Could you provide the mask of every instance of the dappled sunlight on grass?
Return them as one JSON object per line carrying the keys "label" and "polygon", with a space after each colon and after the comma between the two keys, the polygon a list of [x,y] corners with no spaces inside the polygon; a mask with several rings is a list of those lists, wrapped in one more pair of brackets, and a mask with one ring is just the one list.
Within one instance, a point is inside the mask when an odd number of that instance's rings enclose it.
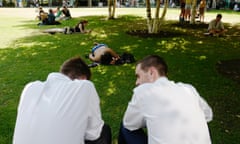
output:
{"label": "dappled sunlight on grass", "polygon": [[112,81],[109,81],[108,83],[108,87],[106,96],[110,96],[115,93],[116,93],[116,84],[115,86],[116,83]]}
{"label": "dappled sunlight on grass", "polygon": [[199,41],[196,43],[200,44],[204,44],[204,42],[203,41]]}
{"label": "dappled sunlight on grass", "polygon": [[161,48],[155,50],[155,52],[161,52],[166,53],[172,50],[178,50],[182,52],[185,52],[183,51],[187,50],[186,45],[190,43],[190,42],[185,40],[182,38],[173,38],[170,40],[163,40],[159,42],[157,42],[157,45],[161,47]]}
{"label": "dappled sunlight on grass", "polygon": [[136,43],[137,44],[127,45],[121,46],[121,48],[119,48],[125,52],[130,52],[130,54],[133,49],[138,49],[143,48],[140,44]]}
{"label": "dappled sunlight on grass", "polygon": [[87,42],[85,41],[81,41],[80,44],[82,46],[86,46],[87,44]]}
{"label": "dappled sunlight on grass", "polygon": [[201,60],[207,60],[207,56],[202,55],[197,57],[196,58],[196,59]]}
{"label": "dappled sunlight on grass", "polygon": [[[93,16],[89,17],[74,18],[68,21],[62,21],[63,24],[55,27],[73,26],[81,19],[85,19],[89,20],[88,28],[94,30],[89,34],[77,34],[67,35],[60,33],[54,35],[44,34],[34,35],[17,40],[9,47],[5,49],[0,49],[0,65],[1,69],[0,78],[1,83],[0,86],[0,106],[2,106],[0,110],[0,122],[4,121],[8,126],[3,125],[4,130],[8,130],[12,135],[14,122],[9,122],[8,119],[14,121],[15,115],[8,115],[6,112],[16,113],[16,108],[20,93],[25,84],[34,80],[45,80],[48,73],[54,71],[58,71],[61,64],[67,59],[77,55],[82,57],[88,64],[93,63],[84,56],[90,53],[94,42],[105,43],[119,54],[126,52],[133,54],[137,61],[150,54],[154,54],[159,55],[166,59],[169,66],[169,77],[174,80],[188,82],[197,87],[202,96],[208,100],[214,111],[215,117],[210,128],[213,133],[213,137],[214,141],[222,141],[223,144],[235,139],[229,138],[229,133],[239,138],[238,128],[230,125],[221,125],[219,121],[236,123],[239,119],[230,115],[238,115],[239,95],[238,91],[239,87],[235,83],[220,76],[215,69],[215,63],[221,59],[230,59],[235,57],[239,57],[240,49],[239,50],[240,41],[238,35],[239,27],[232,26],[229,32],[235,35],[223,38],[209,37],[205,37],[201,35],[205,29],[205,25],[200,26],[178,25],[176,21],[167,21],[161,28],[161,33],[154,35],[149,35],[142,30],[146,27],[146,20],[138,17],[128,16],[122,16],[114,20],[101,20],[106,17],[102,17]],[[100,65],[91,69],[92,73],[92,80],[100,97],[101,107],[104,119],[111,125],[113,133],[113,139],[116,140],[120,123],[128,102],[131,98],[136,79],[135,74],[135,63],[130,64],[118,65],[111,66]],[[49,26],[37,27],[28,23],[26,29],[31,28],[44,30],[50,28]],[[127,31],[134,33],[135,35],[128,34]],[[1,131],[0,136],[6,136]],[[223,130],[228,129],[227,135]],[[226,111],[230,113],[221,113]],[[221,133],[221,137],[217,136]],[[9,105],[10,101],[12,105]]]}
{"label": "dappled sunlight on grass", "polygon": [[107,70],[107,69],[103,67],[105,66],[100,66],[102,65],[96,67],[97,71],[98,72],[103,75],[106,74]]}
{"label": "dappled sunlight on grass", "polygon": [[99,30],[101,31],[93,31],[91,32],[91,36],[96,37],[103,38],[107,38],[108,36],[108,34],[103,30]]}
{"label": "dappled sunlight on grass", "polygon": [[15,47],[19,47],[30,48],[34,46],[34,47],[38,46],[43,47],[47,47],[50,49],[55,49],[56,47],[57,46],[53,47],[48,47],[49,44],[50,45],[54,45],[54,42],[40,42],[34,41],[36,42],[26,43],[23,42],[17,43],[14,44]]}

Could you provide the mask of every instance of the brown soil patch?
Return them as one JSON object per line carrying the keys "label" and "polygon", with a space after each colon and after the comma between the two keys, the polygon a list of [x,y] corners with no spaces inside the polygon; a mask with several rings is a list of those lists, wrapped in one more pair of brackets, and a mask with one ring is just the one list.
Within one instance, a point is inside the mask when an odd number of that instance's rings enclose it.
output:
{"label": "brown soil patch", "polygon": [[223,75],[235,81],[240,84],[240,59],[234,59],[230,60],[224,60],[218,61],[218,63],[216,65],[218,72]]}

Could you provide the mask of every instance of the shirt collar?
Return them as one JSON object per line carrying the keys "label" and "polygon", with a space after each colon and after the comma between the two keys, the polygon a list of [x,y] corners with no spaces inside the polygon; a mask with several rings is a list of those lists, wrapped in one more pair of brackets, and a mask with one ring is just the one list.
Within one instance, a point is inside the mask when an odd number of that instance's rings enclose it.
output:
{"label": "shirt collar", "polygon": [[163,76],[159,77],[154,83],[164,83],[169,81],[167,77]]}
{"label": "shirt collar", "polygon": [[57,72],[53,72],[49,74],[47,78],[47,80],[57,79],[62,80],[71,80],[69,77],[61,73]]}

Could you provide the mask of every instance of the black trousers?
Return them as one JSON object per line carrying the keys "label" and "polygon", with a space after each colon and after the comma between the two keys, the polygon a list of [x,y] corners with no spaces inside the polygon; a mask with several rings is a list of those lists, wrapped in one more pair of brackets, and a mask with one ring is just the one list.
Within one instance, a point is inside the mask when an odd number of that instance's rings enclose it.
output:
{"label": "black trousers", "polygon": [[122,125],[124,124],[121,124],[119,134],[118,140],[118,144],[146,144],[148,143],[148,139],[147,135],[144,131],[143,129],[139,129],[131,131],[127,129]]}
{"label": "black trousers", "polygon": [[112,142],[112,135],[110,126],[106,124],[105,123],[102,129],[102,131],[99,138],[93,141],[87,140],[86,139],[85,144],[111,144]]}

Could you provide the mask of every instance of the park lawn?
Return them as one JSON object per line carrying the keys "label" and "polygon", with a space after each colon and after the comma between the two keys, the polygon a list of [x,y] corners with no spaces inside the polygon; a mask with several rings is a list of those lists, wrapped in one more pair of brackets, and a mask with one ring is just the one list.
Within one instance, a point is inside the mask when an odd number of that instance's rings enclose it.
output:
{"label": "park lawn", "polygon": [[[126,33],[146,29],[146,21],[140,17],[125,15],[113,20],[108,20],[103,16],[92,16],[77,18],[67,21],[62,22],[62,25],[56,26],[44,26],[40,27],[36,26],[36,21],[29,21],[22,25],[23,28],[35,30],[34,35],[16,40],[8,48],[0,49],[0,55],[1,59],[0,64],[1,69],[0,78],[0,144],[8,144],[12,143],[12,137],[16,118],[17,108],[21,92],[25,84],[31,81],[38,80],[45,80],[49,72],[58,71],[63,61],[74,56],[80,56],[84,58],[87,63],[92,63],[84,56],[89,53],[94,42],[105,43],[119,53],[128,52],[134,54],[136,61],[150,54],[156,54],[165,58],[169,66],[169,79],[193,84],[199,92],[208,102],[213,109],[214,115],[213,121],[209,123],[213,144],[239,144],[240,133],[239,129],[240,125],[239,91],[240,85],[233,81],[219,74],[216,69],[216,65],[219,60],[225,60],[239,58],[240,51],[239,30],[239,25],[234,26],[226,24],[229,29],[228,36],[224,37],[206,37],[202,35],[208,25],[201,24],[194,26],[184,25],[180,25],[175,21],[168,21],[162,25],[161,32],[165,34],[164,36],[154,35],[133,36]],[[113,135],[113,143],[115,143],[118,135],[118,129],[128,102],[131,98],[132,92],[135,82],[135,74],[134,76],[135,63],[118,66],[99,66],[92,68],[93,77],[92,78],[101,99],[101,107],[104,120],[111,126]],[[94,31],[90,34],[74,34],[70,35],[58,34],[53,35],[40,33],[39,29],[41,30],[54,27],[74,26],[80,19],[85,19],[89,20],[89,28]]]}

